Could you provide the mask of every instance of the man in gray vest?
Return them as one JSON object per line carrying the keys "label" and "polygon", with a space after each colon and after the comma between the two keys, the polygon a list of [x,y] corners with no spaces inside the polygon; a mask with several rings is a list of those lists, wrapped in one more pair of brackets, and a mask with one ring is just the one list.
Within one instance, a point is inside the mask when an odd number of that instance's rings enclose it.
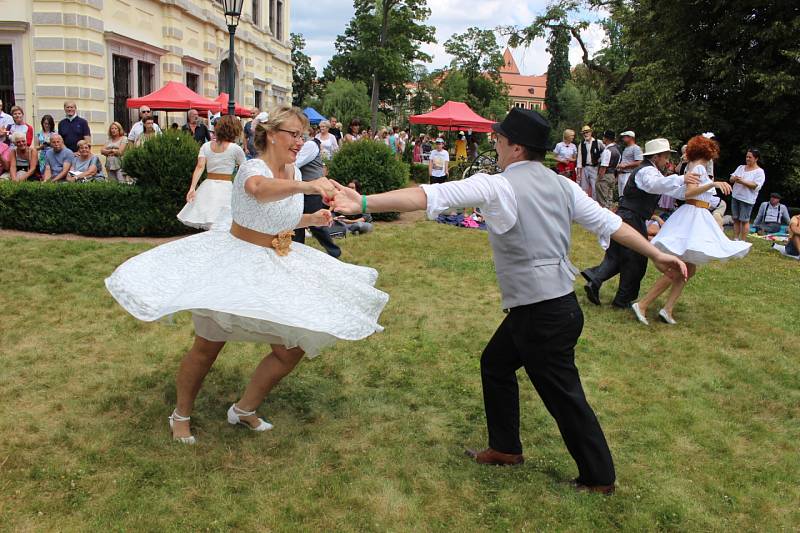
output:
{"label": "man in gray vest", "polygon": [[516,465],[524,462],[519,432],[519,398],[516,371],[523,366],[549,412],[555,419],[568,450],[578,466],[579,476],[573,481],[575,488],[608,494],[614,491],[615,473],[612,458],[601,427],[585,396],[574,361],[575,347],[583,326],[583,316],[572,286],[577,270],[569,260],[572,221],[597,234],[604,247],[611,238],[651,258],[659,269],[673,277],[686,276],[686,267],[680,260],[659,251],[620,218],[588,197],[577,184],[542,165],[549,143],[550,124],[535,111],[513,108],[502,123],[493,125],[497,136],[498,165],[504,170],[497,175],[476,174],[464,180],[404,189],[366,196],[334,183],[338,191],[332,203],[336,211],[349,214],[370,212],[426,210],[432,220],[448,208],[479,207],[487,222],[504,311],[508,313],[481,356],[481,371],[490,447],[481,451],[467,451],[479,464]]}
{"label": "man in gray vest", "polygon": [[[300,170],[303,181],[312,181],[325,175],[325,166],[321,158],[319,139],[307,139],[297,156],[295,164]],[[330,227],[309,227],[308,229],[331,257],[338,258],[341,254],[341,249],[333,240],[330,234]],[[304,214],[314,213],[329,206],[324,205],[321,195],[304,195]],[[296,228],[292,241],[305,243],[305,228]]]}
{"label": "man in gray vest", "polygon": [[596,192],[595,199],[602,207],[611,208],[613,201],[613,189],[616,178],[616,168],[621,158],[621,154],[615,143],[615,133],[611,130],[606,130],[603,136],[603,140],[605,147],[601,155],[596,182]]}

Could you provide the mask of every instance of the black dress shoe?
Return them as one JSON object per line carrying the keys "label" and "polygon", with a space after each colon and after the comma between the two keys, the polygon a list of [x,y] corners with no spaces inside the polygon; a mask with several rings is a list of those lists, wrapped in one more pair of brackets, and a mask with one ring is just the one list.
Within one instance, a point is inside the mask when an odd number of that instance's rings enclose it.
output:
{"label": "black dress shoe", "polygon": [[588,300],[595,305],[601,305],[599,290],[593,283],[587,283],[584,287]]}

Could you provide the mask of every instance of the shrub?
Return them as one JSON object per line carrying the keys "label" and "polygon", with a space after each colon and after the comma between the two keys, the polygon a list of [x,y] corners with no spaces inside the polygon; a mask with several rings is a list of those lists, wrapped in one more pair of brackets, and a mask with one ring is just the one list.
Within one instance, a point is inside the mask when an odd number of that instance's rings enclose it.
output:
{"label": "shrub", "polygon": [[30,182],[22,183],[0,182],[0,227],[25,231],[52,233],[73,233],[92,236],[169,236],[189,233],[194,231],[179,222],[176,217],[177,211],[172,203],[165,199],[159,188],[121,185],[113,182],[98,182],[62,184]]}
{"label": "shrub", "polygon": [[125,173],[137,179],[137,186],[144,187],[158,187],[166,196],[175,197],[182,207],[191,179],[192,173],[197,161],[199,146],[190,134],[182,131],[167,130],[162,134],[147,141],[142,146],[127,149],[123,157],[122,166]]}
{"label": "shrub", "polygon": [[410,167],[410,180],[418,184],[425,184],[429,183],[429,173],[428,164],[416,163],[412,163]]}
{"label": "shrub", "polygon": [[[409,173],[408,165],[396,159],[387,145],[373,141],[366,140],[357,142],[344,144],[340,150],[336,152],[329,164],[329,177],[345,185],[353,179],[358,179],[362,185],[362,189],[365,194],[371,194],[389,191],[403,187],[406,183]],[[373,216],[379,220],[392,220],[397,218],[397,213],[386,213]]]}

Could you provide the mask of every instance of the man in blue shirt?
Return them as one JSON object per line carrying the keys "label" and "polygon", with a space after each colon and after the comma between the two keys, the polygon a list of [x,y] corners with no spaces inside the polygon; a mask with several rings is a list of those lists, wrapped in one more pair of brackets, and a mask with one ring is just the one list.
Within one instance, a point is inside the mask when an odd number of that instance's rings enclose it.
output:
{"label": "man in blue shirt", "polygon": [[58,182],[64,180],[74,181],[69,172],[73,164],[74,154],[70,149],[64,146],[64,142],[62,136],[58,134],[52,134],[50,140],[51,148],[46,154],[45,159],[44,182],[49,181]]}
{"label": "man in blue shirt", "polygon": [[74,101],[68,101],[64,103],[64,109],[66,117],[59,122],[58,127],[58,133],[62,136],[64,144],[67,148],[73,152],[77,152],[78,148],[77,144],[81,139],[91,143],[91,132],[87,121],[77,115],[77,107]]}

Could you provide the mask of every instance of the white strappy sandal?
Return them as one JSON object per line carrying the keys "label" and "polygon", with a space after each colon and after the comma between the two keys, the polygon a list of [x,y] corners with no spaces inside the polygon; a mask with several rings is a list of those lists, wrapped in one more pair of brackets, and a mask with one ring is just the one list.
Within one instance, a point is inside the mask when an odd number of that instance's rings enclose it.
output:
{"label": "white strappy sandal", "polygon": [[229,409],[227,413],[227,417],[229,424],[234,425],[240,424],[254,431],[263,432],[273,429],[273,425],[258,417],[259,425],[255,427],[244,421],[240,417],[254,416],[257,411],[246,411],[239,409],[234,403]]}
{"label": "white strappy sandal", "polygon": [[[169,421],[170,430],[174,429],[173,428],[174,422],[186,422],[190,421],[190,417],[185,417],[177,413],[177,410],[174,410],[172,414],[168,417]],[[194,436],[191,435],[187,437],[173,437],[173,440],[177,441],[183,444],[194,445],[196,444],[196,440]]]}

